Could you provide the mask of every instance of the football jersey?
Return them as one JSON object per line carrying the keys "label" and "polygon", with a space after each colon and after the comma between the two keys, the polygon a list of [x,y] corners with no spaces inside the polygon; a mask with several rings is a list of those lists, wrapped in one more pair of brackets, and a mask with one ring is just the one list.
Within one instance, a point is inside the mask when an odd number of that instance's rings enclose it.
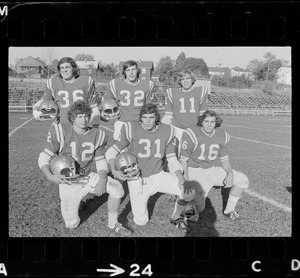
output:
{"label": "football jersey", "polygon": [[45,88],[45,92],[43,96],[42,95],[42,100],[53,100],[59,105],[60,123],[69,123],[67,118],[67,114],[72,104],[77,101],[80,100],[84,101],[90,104],[92,108],[97,105],[96,103],[96,99],[94,95],[95,88],[95,84],[92,78],[88,76],[80,76],[72,82],[68,82],[59,77],[55,76],[50,78],[47,82]]}
{"label": "football jersey", "polygon": [[106,120],[101,118],[100,123],[100,127],[105,131],[108,136],[107,147],[108,148],[113,145],[114,140],[113,139],[114,127],[115,121],[116,123],[117,119],[114,119],[107,121]]}
{"label": "football jersey", "polygon": [[150,80],[139,80],[134,84],[129,84],[125,79],[117,78],[110,81],[109,85],[109,89],[107,93],[108,97],[116,99],[119,103],[121,115],[120,120],[123,121],[131,121],[138,120],[141,107],[144,105],[145,100],[148,96],[153,87],[153,82]]}
{"label": "football jersey", "polygon": [[47,155],[51,157],[55,154],[61,154],[73,157],[78,163],[80,167],[80,174],[84,175],[88,175],[90,173],[93,160],[94,157],[96,162],[106,158],[104,156],[104,151],[106,146],[107,140],[107,135],[103,129],[99,128],[88,128],[84,134],[79,134],[73,130],[72,124],[63,124],[54,122],[49,129],[46,145],[44,151]]}
{"label": "football jersey", "polygon": [[207,110],[208,104],[208,87],[196,87],[192,86],[189,90],[185,90],[182,88],[171,88],[167,89],[167,99],[165,107],[165,114],[172,116],[172,124],[179,128],[185,129],[189,127],[196,126],[199,114]]}
{"label": "football jersey", "polygon": [[219,128],[216,128],[211,135],[206,134],[200,126],[194,126],[196,127],[188,128],[183,135],[182,140],[180,159],[188,161],[188,166],[197,168],[200,167],[206,169],[211,167],[216,166],[219,161],[229,160],[228,143],[230,139],[230,135],[225,131]]}
{"label": "football jersey", "polygon": [[164,157],[168,157],[166,158],[176,157],[175,154],[174,127],[164,124],[157,125],[156,131],[150,132],[146,131],[139,122],[126,122],[122,127],[120,140],[115,142],[113,146],[118,153],[124,148],[129,146],[129,151],[137,157],[139,168],[141,169],[141,173],[142,177],[147,177],[160,172],[163,168]]}

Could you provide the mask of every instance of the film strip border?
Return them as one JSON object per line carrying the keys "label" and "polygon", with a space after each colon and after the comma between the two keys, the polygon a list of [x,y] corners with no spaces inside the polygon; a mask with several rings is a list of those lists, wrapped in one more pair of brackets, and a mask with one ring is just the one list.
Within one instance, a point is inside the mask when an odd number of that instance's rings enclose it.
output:
{"label": "film strip border", "polygon": [[121,239],[115,238],[107,240],[101,239],[84,238],[84,239],[40,239],[9,239],[6,248],[1,247],[1,259],[0,274],[5,272],[10,275],[50,275],[95,275],[99,272],[106,272],[107,276],[113,272],[114,267],[122,269],[125,276],[141,276],[139,274],[149,276],[170,276],[174,277],[184,275],[188,276],[213,274],[218,275],[274,274],[294,275],[300,272],[300,250],[292,248],[292,241],[280,238],[275,238],[266,240],[246,238],[228,239],[211,239],[207,238],[185,239],[181,238],[171,239],[145,239],[125,238]]}
{"label": "film strip border", "polygon": [[201,46],[213,44],[219,44],[220,46],[245,44],[250,45],[261,45],[265,44],[284,45],[288,43],[296,42],[299,35],[298,13],[300,8],[299,3],[292,3],[279,1],[271,4],[262,2],[257,3],[243,2],[236,3],[232,2],[192,3],[177,2],[169,3],[109,3],[41,3],[0,5],[0,20],[6,24],[0,24],[2,38],[15,45],[19,43],[54,45],[95,45],[112,45],[118,43],[123,45],[134,44],[151,46],[159,44],[188,45],[192,43]]}

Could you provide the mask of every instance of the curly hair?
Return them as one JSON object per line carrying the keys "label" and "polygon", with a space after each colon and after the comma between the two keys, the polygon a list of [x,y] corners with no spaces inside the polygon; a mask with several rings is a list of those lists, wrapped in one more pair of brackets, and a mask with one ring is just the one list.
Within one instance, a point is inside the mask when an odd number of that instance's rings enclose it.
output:
{"label": "curly hair", "polygon": [[211,110],[206,110],[202,115],[198,117],[197,126],[200,126],[201,128],[204,119],[207,117],[215,117],[216,119],[216,123],[215,128],[220,127],[223,121],[223,120],[215,111]]}
{"label": "curly hair", "polygon": [[62,76],[60,72],[60,65],[64,63],[70,63],[73,69],[73,75],[75,78],[75,79],[79,77],[80,75],[80,71],[78,66],[74,60],[72,58],[68,57],[64,57],[58,62],[57,66],[58,72],[59,70],[59,75],[58,75],[61,79],[62,77]]}
{"label": "curly hair", "polygon": [[78,101],[74,103],[73,104],[68,112],[68,118],[69,122],[73,123],[78,114],[84,114],[88,116],[90,120],[92,112],[90,105],[83,101]]}
{"label": "curly hair", "polygon": [[141,69],[139,67],[137,62],[133,60],[129,60],[125,62],[124,63],[122,69],[122,75],[123,73],[125,80],[126,78],[126,69],[130,67],[135,65],[137,69],[137,77],[138,79],[141,72]]}
{"label": "curly hair", "polygon": [[142,120],[142,116],[145,114],[150,114],[155,113],[155,117],[156,117],[155,123],[156,125],[160,124],[161,117],[158,109],[156,105],[152,103],[148,103],[143,105],[140,111],[139,118],[140,122]]}
{"label": "curly hair", "polygon": [[196,78],[193,72],[189,70],[183,70],[185,71],[181,71],[178,75],[178,79],[177,81],[179,86],[182,87],[181,80],[184,76],[188,75],[190,76],[192,80],[192,84],[194,84],[196,80]]}

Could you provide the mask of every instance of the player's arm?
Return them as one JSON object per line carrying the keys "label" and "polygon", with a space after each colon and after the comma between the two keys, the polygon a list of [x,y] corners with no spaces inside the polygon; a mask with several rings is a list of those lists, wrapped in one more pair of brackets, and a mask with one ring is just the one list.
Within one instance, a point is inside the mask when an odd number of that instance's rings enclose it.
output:
{"label": "player's arm", "polygon": [[173,114],[173,107],[172,92],[171,88],[170,88],[166,90],[167,95],[165,107],[165,113],[164,117],[163,117],[161,122],[167,124],[172,124]]}
{"label": "player's arm", "polygon": [[129,140],[128,139],[128,134],[126,126],[131,124],[129,123],[124,123],[122,126],[120,134],[120,140],[114,142],[114,143],[110,148],[109,147],[105,153],[105,157],[109,165],[111,172],[116,179],[122,180],[126,180],[124,174],[119,171],[116,169],[115,164],[115,159],[120,152],[130,144]]}
{"label": "player's arm", "polygon": [[53,124],[49,129],[46,145],[45,149],[39,154],[38,163],[39,167],[43,173],[49,181],[55,183],[55,184],[66,183],[63,179],[64,177],[60,175],[55,175],[51,173],[49,164],[51,159],[54,155],[58,153],[60,147],[60,143],[57,141],[57,137],[55,134],[56,131]]}
{"label": "player's arm", "polygon": [[152,80],[149,80],[149,88],[146,90],[144,100],[143,99],[145,105],[146,102],[147,103],[151,102],[151,98],[154,92],[154,84]]}
{"label": "player's arm", "polygon": [[202,96],[200,100],[199,107],[200,107],[199,110],[199,115],[202,115],[208,108],[208,87],[202,87]]}
{"label": "player's arm", "polygon": [[99,129],[98,135],[98,139],[96,144],[95,157],[95,161],[97,172],[97,173],[100,177],[100,179],[98,183],[97,183],[95,187],[94,192],[97,196],[101,196],[102,194],[106,192],[107,176],[108,171],[109,173],[109,167],[107,162],[105,158],[105,153],[106,145],[108,140],[108,136],[107,135],[103,130]]}
{"label": "player's arm", "polygon": [[45,85],[44,89],[44,93],[42,97],[33,105],[33,117],[38,121],[43,121],[46,119],[41,118],[42,113],[39,108],[42,102],[46,100],[54,100],[51,89],[50,82],[50,78]]}
{"label": "player's arm", "polygon": [[108,89],[106,95],[108,98],[112,98],[116,100],[117,100],[116,84],[115,83],[116,79],[112,79],[109,83]]}
{"label": "player's arm", "polygon": [[166,148],[166,157],[168,162],[169,172],[175,174],[178,178],[178,185],[179,187],[183,192],[188,194],[188,193],[193,191],[193,187],[190,184],[186,183],[186,181],[183,174],[183,168],[181,164],[178,160],[175,153],[176,145],[176,138],[174,135],[174,127],[170,126],[171,133],[171,137],[168,144]]}
{"label": "player's arm", "polygon": [[182,136],[181,147],[181,151],[180,155],[179,160],[183,168],[183,170],[184,176],[187,181],[189,180],[188,173],[188,166],[187,164],[190,157],[194,148],[194,144],[190,137],[190,136],[188,133],[184,132]]}
{"label": "player's arm", "polygon": [[227,160],[223,160],[222,162],[222,166],[225,171],[226,171],[227,175],[224,180],[224,183],[225,187],[232,187],[234,180],[233,172],[231,164],[228,158]]}
{"label": "player's arm", "polygon": [[230,136],[225,130],[224,135],[224,144],[220,147],[219,154],[220,160],[222,164],[223,169],[226,171],[227,175],[225,179],[224,180],[224,184],[226,187],[230,187],[232,186],[234,181],[233,176],[233,172],[231,164],[229,158],[228,143],[230,139]]}

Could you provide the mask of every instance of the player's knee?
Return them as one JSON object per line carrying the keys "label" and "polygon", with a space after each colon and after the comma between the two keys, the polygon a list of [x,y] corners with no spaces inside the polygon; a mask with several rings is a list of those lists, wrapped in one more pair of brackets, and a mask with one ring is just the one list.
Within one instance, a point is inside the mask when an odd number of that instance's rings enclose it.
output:
{"label": "player's knee", "polygon": [[236,185],[239,187],[245,189],[249,187],[249,181],[248,177],[244,174],[243,175],[242,173],[241,178],[238,184]]}
{"label": "player's knee", "polygon": [[113,198],[117,199],[121,199],[124,195],[124,190],[122,185],[119,181],[109,178],[107,182],[107,193]]}

